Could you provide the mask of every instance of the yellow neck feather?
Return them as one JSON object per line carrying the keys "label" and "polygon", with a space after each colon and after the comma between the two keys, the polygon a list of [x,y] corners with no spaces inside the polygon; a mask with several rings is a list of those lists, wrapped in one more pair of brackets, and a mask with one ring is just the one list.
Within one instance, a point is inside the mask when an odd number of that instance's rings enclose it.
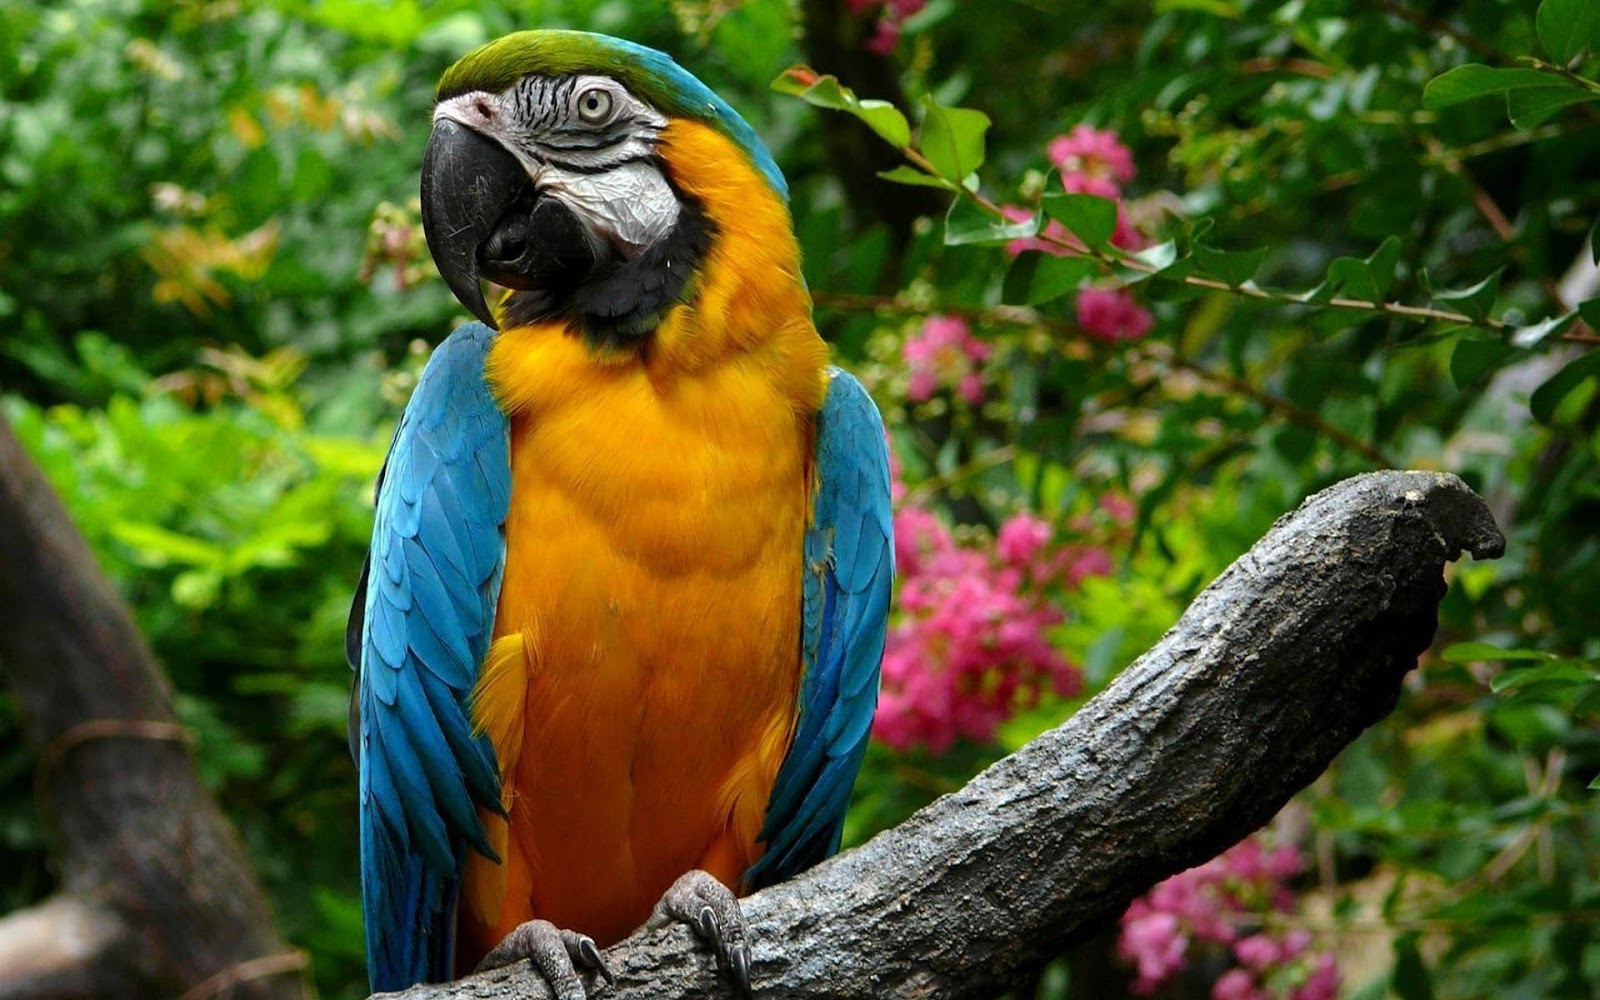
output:
{"label": "yellow neck feather", "polygon": [[503,405],[512,413],[537,409],[541,402],[567,398],[597,381],[644,376],[658,385],[732,363],[779,384],[798,412],[808,415],[820,408],[826,348],[812,325],[810,299],[801,277],[799,251],[786,205],[734,144],[712,128],[692,121],[675,120],[663,131],[659,150],[672,180],[683,192],[699,200],[716,230],[710,248],[692,284],[688,301],[670,309],[658,329],[634,349],[608,350],[591,346],[568,320],[552,320],[504,330],[489,360],[490,378]]}

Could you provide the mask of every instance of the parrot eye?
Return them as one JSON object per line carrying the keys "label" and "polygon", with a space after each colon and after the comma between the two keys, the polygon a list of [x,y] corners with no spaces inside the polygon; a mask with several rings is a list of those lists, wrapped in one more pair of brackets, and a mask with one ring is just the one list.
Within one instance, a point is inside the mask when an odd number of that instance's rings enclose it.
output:
{"label": "parrot eye", "polygon": [[596,87],[586,90],[577,97],[576,104],[577,115],[584,123],[595,124],[602,122],[610,115],[613,105],[612,95],[605,89]]}

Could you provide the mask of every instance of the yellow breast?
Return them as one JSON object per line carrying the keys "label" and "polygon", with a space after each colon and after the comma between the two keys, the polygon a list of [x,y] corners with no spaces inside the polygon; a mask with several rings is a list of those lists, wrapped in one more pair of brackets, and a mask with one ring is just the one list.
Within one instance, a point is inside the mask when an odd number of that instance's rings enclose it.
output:
{"label": "yellow breast", "polygon": [[[746,193],[724,169],[699,192],[678,173],[678,184],[700,197],[720,231],[692,304],[677,307],[641,352],[601,354],[560,323],[502,332],[490,360],[490,378],[512,419],[512,499],[495,642],[474,700],[474,718],[496,745],[510,822],[490,822],[503,865],[473,859],[463,886],[460,958],[468,967],[516,923],[538,916],[609,942],[633,930],[679,873],[700,866],[732,885],[760,854],[756,837],[794,722],[799,679],[802,549],[814,415],[821,401],[825,350],[812,325],[784,206],[751,170]],[[669,158],[713,157],[727,140],[700,126],[674,123],[663,146]]]}

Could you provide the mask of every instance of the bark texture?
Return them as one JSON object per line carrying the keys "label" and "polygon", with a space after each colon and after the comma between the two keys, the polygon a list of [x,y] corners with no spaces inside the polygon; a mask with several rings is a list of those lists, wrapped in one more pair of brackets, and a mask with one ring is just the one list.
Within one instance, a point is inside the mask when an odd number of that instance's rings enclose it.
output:
{"label": "bark texture", "polygon": [[[1500,555],[1505,543],[1483,503],[1454,475],[1384,471],[1347,480],[1308,499],[1207,588],[1163,639],[1072,718],[895,828],[797,878],[746,899],[757,995],[766,998],[981,997],[999,994],[1020,974],[1111,920],[1151,884],[1212,856],[1260,826],[1327,767],[1343,747],[1394,707],[1405,675],[1433,638],[1445,564],[1465,551],[1480,559]],[[619,984],[592,990],[597,999],[729,996],[708,953],[681,927],[637,934],[606,952]],[[396,996],[412,999],[547,997],[548,988],[525,969],[510,968],[444,985],[416,987]]]}
{"label": "bark texture", "polygon": [[304,963],[278,935],[242,845],[200,782],[172,708],[170,687],[139,634],[128,610],[104,576],[48,481],[0,418],[0,666],[26,739],[40,753],[42,807],[58,838],[61,884],[58,898],[0,921],[0,1000],[42,997],[301,997],[298,970]]}

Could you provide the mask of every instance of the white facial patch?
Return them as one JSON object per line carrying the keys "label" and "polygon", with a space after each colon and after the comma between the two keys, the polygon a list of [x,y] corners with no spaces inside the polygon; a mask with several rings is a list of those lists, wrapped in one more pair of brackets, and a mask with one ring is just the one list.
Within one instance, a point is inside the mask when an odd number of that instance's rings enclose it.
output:
{"label": "white facial patch", "polygon": [[632,161],[600,173],[582,173],[563,170],[553,165],[540,165],[532,173],[535,184],[549,196],[556,197],[597,232],[605,235],[627,259],[665,238],[676,224],[680,209],[677,197],[655,164],[647,161]]}
{"label": "white facial patch", "polygon": [[531,76],[500,93],[470,92],[438,103],[434,120],[449,118],[496,141],[523,165],[533,183],[545,194],[560,200],[627,259],[668,236],[678,219],[681,205],[655,159],[655,143],[668,121],[660,112],[632,95],[619,82],[603,76],[550,77]]}

